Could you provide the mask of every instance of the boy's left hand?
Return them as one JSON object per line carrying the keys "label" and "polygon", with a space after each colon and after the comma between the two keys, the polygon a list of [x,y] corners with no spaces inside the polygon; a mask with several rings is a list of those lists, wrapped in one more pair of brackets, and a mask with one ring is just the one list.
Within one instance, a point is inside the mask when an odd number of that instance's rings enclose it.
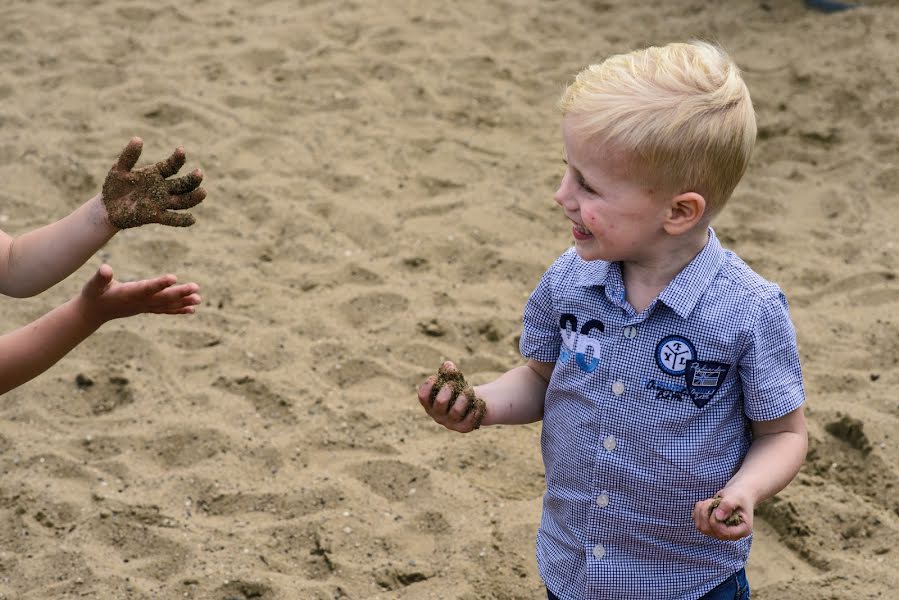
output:
{"label": "boy's left hand", "polygon": [[697,529],[708,536],[723,540],[736,540],[748,536],[752,531],[754,506],[751,501],[738,492],[724,489],[713,497],[696,503],[694,507],[692,516]]}
{"label": "boy's left hand", "polygon": [[146,280],[122,283],[114,280],[112,268],[108,265],[102,265],[95,274],[84,286],[78,300],[82,312],[87,320],[97,325],[112,319],[127,317],[143,313],[169,314],[173,315],[194,313],[196,305],[200,304],[201,298],[198,293],[199,287],[196,283],[176,285],[176,278],[173,274]]}
{"label": "boy's left hand", "polygon": [[102,189],[102,198],[110,223],[119,229],[123,229],[153,223],[179,227],[191,226],[195,221],[191,214],[171,211],[194,207],[206,197],[205,189],[199,187],[204,176],[199,168],[182,177],[171,179],[185,163],[184,148],[178,147],[168,159],[149,166],[133,170],[142,151],[143,141],[135,136],[123,150],[118,160],[108,173]]}

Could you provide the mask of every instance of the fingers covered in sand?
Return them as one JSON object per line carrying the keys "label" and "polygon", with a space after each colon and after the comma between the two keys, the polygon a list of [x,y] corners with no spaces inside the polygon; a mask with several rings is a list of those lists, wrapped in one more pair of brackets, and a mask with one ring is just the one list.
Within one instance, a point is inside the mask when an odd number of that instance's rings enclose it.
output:
{"label": "fingers covered in sand", "polygon": [[196,222],[191,214],[172,211],[182,210],[199,204],[206,196],[206,191],[200,185],[203,179],[203,173],[199,168],[182,177],[170,180],[186,162],[184,147],[179,147],[167,158],[147,167],[134,169],[142,150],[143,141],[136,137],[130,140],[107,175],[102,190],[102,198],[110,223],[120,229],[155,223],[183,228]]}
{"label": "fingers covered in sand", "polygon": [[696,503],[693,510],[693,519],[697,529],[708,536],[723,540],[736,540],[748,536],[752,531],[752,511],[748,504],[735,495],[731,495],[723,491],[713,497]]}
{"label": "fingers covered in sand", "polygon": [[438,423],[449,429],[464,433],[479,428],[486,413],[486,403],[475,394],[474,390],[465,380],[463,375],[451,361],[445,361],[436,374],[431,376],[419,387],[418,398],[428,415]]}

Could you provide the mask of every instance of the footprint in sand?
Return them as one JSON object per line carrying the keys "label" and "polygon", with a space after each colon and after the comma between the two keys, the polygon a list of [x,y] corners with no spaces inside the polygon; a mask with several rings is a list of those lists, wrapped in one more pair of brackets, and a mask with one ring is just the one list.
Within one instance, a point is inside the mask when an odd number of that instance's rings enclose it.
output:
{"label": "footprint in sand", "polygon": [[[190,561],[191,551],[185,544],[169,539],[175,532],[168,531],[170,525],[159,526],[154,524],[148,524],[140,511],[133,514],[127,511],[119,512],[111,511],[101,505],[97,515],[83,522],[79,529],[82,535],[95,541],[90,543],[99,543],[112,549],[118,560],[119,568],[159,582],[168,580],[174,575],[182,571]],[[106,561],[111,565],[117,562],[110,556]]]}
{"label": "footprint in sand", "polygon": [[804,469],[810,473],[834,482],[899,515],[899,503],[894,492],[896,477],[895,467],[885,463],[880,453],[876,451],[864,429],[863,421],[838,412],[829,416],[821,415],[817,417],[825,419],[824,429],[827,435],[821,437],[810,435],[808,452]]}
{"label": "footprint in sand", "polygon": [[226,584],[218,587],[214,593],[214,598],[221,598],[224,600],[274,600],[279,597],[271,587],[260,583],[243,581],[230,581]]}
{"label": "footprint in sand", "polygon": [[350,468],[350,472],[377,494],[391,501],[405,501],[413,497],[420,497],[431,493],[430,471],[412,464],[396,460],[365,461]]}
{"label": "footprint in sand", "polygon": [[201,126],[211,127],[212,123],[203,114],[195,112],[183,105],[165,102],[161,102],[145,109],[142,116],[152,125],[158,127],[167,127],[176,126],[186,121]]}
{"label": "footprint in sand", "polygon": [[217,430],[200,428],[194,428],[189,430],[173,432],[163,436],[150,439],[146,442],[145,447],[155,461],[168,468],[177,467],[189,467],[201,462],[212,458],[240,445],[227,435]]}
{"label": "footprint in sand", "polygon": [[304,489],[298,493],[284,494],[223,493],[219,492],[217,488],[212,487],[198,492],[196,506],[210,516],[235,516],[247,513],[265,513],[276,515],[278,519],[287,519],[300,518],[314,515],[322,511],[336,508],[343,493],[336,488],[331,487]]}
{"label": "footprint in sand", "polygon": [[292,523],[265,530],[260,532],[267,565],[271,571],[294,575],[298,569],[307,578],[319,581],[326,580],[333,576],[338,567],[332,559],[332,544],[327,531],[318,523],[309,522],[300,524]]}
{"label": "footprint in sand", "polygon": [[393,292],[371,292],[359,295],[341,304],[339,309],[345,317],[348,323],[354,327],[376,327],[394,323],[402,318],[410,306],[410,302],[407,297]]}
{"label": "footprint in sand", "polygon": [[226,390],[231,393],[241,396],[251,403],[261,417],[288,425],[297,423],[297,418],[293,413],[292,402],[285,397],[271,390],[265,383],[249,376],[245,376],[232,379],[220,377],[213,383],[213,387]]}
{"label": "footprint in sand", "polygon": [[[129,379],[121,375],[111,374],[88,374],[80,373],[76,375],[74,383],[77,390],[77,398],[84,403],[86,410],[76,411],[80,416],[99,415],[111,413],[134,402],[134,390]],[[76,402],[71,406],[76,409],[80,403]]]}

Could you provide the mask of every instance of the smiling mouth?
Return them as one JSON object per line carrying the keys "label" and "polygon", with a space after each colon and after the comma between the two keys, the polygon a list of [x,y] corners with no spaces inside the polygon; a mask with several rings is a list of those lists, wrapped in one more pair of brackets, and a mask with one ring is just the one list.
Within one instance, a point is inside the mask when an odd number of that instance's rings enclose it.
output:
{"label": "smiling mouth", "polygon": [[572,230],[574,235],[576,239],[587,239],[593,237],[593,234],[584,226],[572,221]]}

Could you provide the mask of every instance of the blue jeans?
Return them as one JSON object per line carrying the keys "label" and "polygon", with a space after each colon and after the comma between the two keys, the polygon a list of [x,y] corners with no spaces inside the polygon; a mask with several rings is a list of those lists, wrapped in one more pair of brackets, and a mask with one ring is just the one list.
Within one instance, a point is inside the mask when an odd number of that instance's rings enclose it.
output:
{"label": "blue jeans", "polygon": [[[744,569],[742,569],[730,577],[697,600],[750,600],[750,590]],[[548,589],[547,590],[547,596],[548,600],[561,600]]]}

